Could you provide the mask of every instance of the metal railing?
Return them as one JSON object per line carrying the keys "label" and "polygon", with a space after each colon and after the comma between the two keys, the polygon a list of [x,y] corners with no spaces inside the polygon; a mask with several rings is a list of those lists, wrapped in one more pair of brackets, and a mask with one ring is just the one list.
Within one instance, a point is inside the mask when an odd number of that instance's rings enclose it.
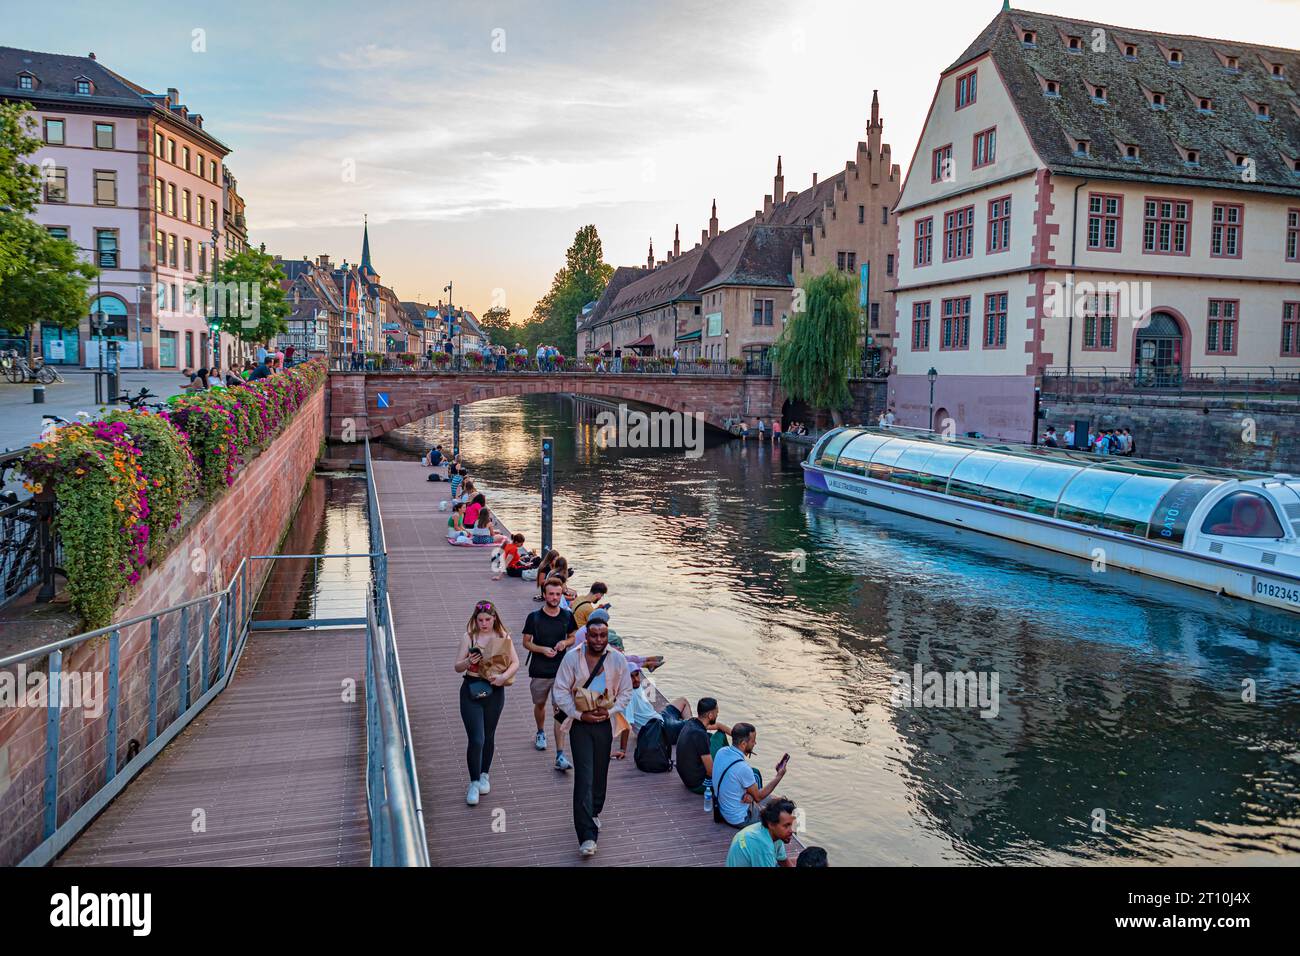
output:
{"label": "metal railing", "polygon": [[1222,400],[1249,399],[1292,401],[1300,399],[1300,368],[1282,368],[1270,366],[1206,366],[1183,369],[1179,366],[1137,368],[1097,366],[1076,366],[1067,371],[1061,367],[1047,368],[1042,374],[1042,391],[1045,396],[1127,395],[1140,394],[1181,397],[1218,398]]}
{"label": "metal railing", "polygon": [[9,481],[9,477],[30,449],[24,448],[0,454],[0,608],[24,594],[38,584],[42,585],[38,600],[49,602],[55,595],[55,574],[60,573],[61,555],[57,535],[53,533],[54,502],[20,495],[18,484]]}
{"label": "metal railing", "polygon": [[[139,616],[1,659],[0,669],[14,667],[22,677],[31,663],[44,667],[45,700],[10,717],[6,741],[10,754],[32,753],[31,761],[8,769],[11,786],[25,787],[17,800],[5,800],[11,808],[0,836],[0,861],[17,861],[21,865],[43,865],[51,861],[228,684],[247,640],[250,614],[246,561],[241,561],[226,587],[148,615]],[[107,674],[102,672],[101,646],[107,642]],[[72,810],[60,820],[60,805]]]}
{"label": "metal railing", "polygon": [[618,363],[613,359],[606,359],[602,364],[587,358],[577,359],[567,358],[562,365],[539,364],[534,357],[517,364],[513,356],[507,356],[505,368],[499,368],[495,362],[475,364],[469,356],[462,355],[443,362],[420,357],[410,363],[388,358],[354,361],[346,357],[335,357],[330,360],[329,369],[336,372],[430,373],[451,374],[547,375],[562,374],[643,375],[648,374],[671,375],[746,375],[771,377],[772,363],[764,361],[745,361],[734,363],[728,360],[708,360],[703,363],[695,359],[682,359],[677,362],[675,374],[671,358],[637,359],[634,365],[626,356]]}

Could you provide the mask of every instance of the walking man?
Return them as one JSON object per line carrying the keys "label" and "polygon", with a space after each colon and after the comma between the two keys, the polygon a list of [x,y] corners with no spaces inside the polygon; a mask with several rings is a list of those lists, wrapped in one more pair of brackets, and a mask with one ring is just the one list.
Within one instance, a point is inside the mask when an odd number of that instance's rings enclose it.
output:
{"label": "walking man", "polygon": [[553,695],[558,710],[574,718],[570,736],[574,765],[573,819],[581,856],[588,857],[595,855],[601,825],[600,814],[604,807],[613,738],[611,712],[626,709],[631,701],[632,686],[624,654],[608,646],[608,624],[604,621],[593,621],[588,625],[585,643],[565,655],[555,679]]}
{"label": "walking man", "polygon": [[[546,749],[545,714],[564,654],[574,645],[577,627],[572,614],[560,606],[565,586],[564,581],[557,577],[547,579],[543,588],[545,605],[529,614],[523,628],[523,645],[531,654],[529,661],[530,690],[536,726],[535,746],[538,751]],[[567,771],[573,766],[565,756],[562,726],[563,717],[557,715],[555,722],[557,753],[555,765],[557,771]]]}

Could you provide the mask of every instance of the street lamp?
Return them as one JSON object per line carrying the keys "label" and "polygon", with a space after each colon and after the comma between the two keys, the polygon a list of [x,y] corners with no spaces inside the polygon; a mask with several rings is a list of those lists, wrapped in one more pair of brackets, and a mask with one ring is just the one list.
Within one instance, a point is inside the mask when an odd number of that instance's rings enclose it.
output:
{"label": "street lamp", "polygon": [[[116,395],[116,388],[107,390],[111,393],[106,396],[101,393],[104,388],[105,362],[104,355],[105,347],[104,332],[106,325],[103,309],[102,286],[102,270],[96,274],[96,309],[90,320],[91,327],[99,341],[97,350],[99,370],[96,374],[95,395],[95,403],[115,403]],[[98,268],[97,250],[76,246],[79,251],[87,253]]]}
{"label": "street lamp", "polygon": [[221,327],[220,304],[223,298],[220,293],[218,285],[219,281],[219,245],[220,235],[215,225],[211,233],[213,250],[212,265],[213,304],[211,316],[208,321],[210,333],[212,340],[212,359],[211,372],[216,373],[220,366],[220,335]]}
{"label": "street lamp", "polygon": [[724,329],[724,364],[729,358],[729,329]]}
{"label": "street lamp", "polygon": [[929,428],[933,432],[934,418],[934,392],[936,380],[939,374],[936,368],[932,367],[928,371],[927,376],[929,383]]}

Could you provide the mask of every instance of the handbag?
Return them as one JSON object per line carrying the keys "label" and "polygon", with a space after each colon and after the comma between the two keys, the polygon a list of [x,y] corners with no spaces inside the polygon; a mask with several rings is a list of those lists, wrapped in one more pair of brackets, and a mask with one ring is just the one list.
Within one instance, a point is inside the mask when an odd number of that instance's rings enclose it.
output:
{"label": "handbag", "polygon": [[468,694],[471,700],[481,700],[485,699],[491,695],[493,690],[493,685],[488,681],[482,678],[474,677],[466,678]]}
{"label": "handbag", "polygon": [[587,680],[582,687],[576,690],[574,694],[575,707],[580,714],[600,708],[607,708],[615,700],[606,692],[594,692],[590,690],[590,686],[596,677],[602,672],[608,652],[602,655],[597,664],[592,670]]}

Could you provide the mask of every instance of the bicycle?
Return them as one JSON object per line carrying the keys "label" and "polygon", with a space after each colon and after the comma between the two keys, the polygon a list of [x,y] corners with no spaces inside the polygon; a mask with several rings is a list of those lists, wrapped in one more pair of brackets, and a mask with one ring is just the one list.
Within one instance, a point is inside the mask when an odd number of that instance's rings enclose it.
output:
{"label": "bicycle", "polygon": [[43,363],[34,367],[30,364],[25,356],[21,356],[16,351],[10,350],[8,360],[5,364],[5,376],[11,384],[21,384],[29,379],[45,384],[61,383],[65,381],[54,368]]}
{"label": "bicycle", "polygon": [[129,392],[124,392],[116,398],[117,402],[126,404],[130,410],[139,411],[148,408],[157,411],[168,407],[160,402],[151,402],[147,400],[158,398],[158,396],[148,391],[147,387],[142,387],[135,396],[131,396]]}

